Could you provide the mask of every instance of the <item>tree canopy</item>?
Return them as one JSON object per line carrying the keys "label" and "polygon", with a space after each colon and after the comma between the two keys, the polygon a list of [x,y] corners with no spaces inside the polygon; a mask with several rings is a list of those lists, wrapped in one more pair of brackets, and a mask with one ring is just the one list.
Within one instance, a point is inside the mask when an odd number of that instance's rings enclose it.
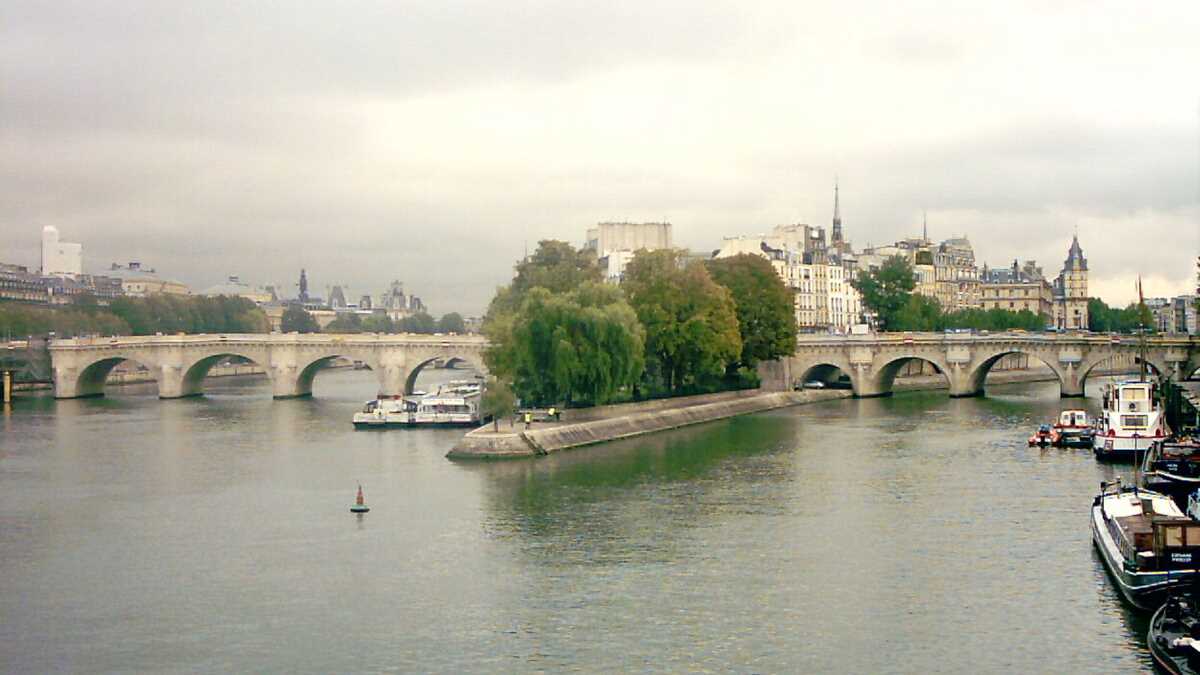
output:
{"label": "tree canopy", "polygon": [[291,304],[284,311],[281,318],[281,331],[287,333],[291,332],[306,333],[313,333],[320,332],[320,328],[314,317],[299,304]]}
{"label": "tree canopy", "polygon": [[859,293],[862,299],[862,304],[876,314],[880,327],[886,330],[903,330],[894,326],[901,311],[908,303],[910,295],[915,287],[915,282],[912,265],[902,256],[897,255],[887,258],[879,268],[860,271],[851,284]]}
{"label": "tree canopy", "polygon": [[638,251],[626,268],[622,288],[645,330],[646,376],[645,383],[650,390],[673,394],[702,388],[706,382],[718,377],[742,355],[742,342],[733,298],[729,290],[715,282],[703,264],[681,265],[680,253],[672,250]]}
{"label": "tree canopy", "polygon": [[555,294],[542,287],[530,288],[517,312],[499,317],[486,327],[492,344],[487,355],[488,368],[499,377],[511,377],[513,390],[527,404],[541,405],[568,404],[602,404],[611,400],[619,391],[631,388],[643,372],[644,333],[633,310],[625,301],[619,289],[594,282],[585,282],[575,290]]}
{"label": "tree canopy", "polygon": [[730,291],[734,302],[742,345],[739,365],[752,369],[759,362],[790,355],[795,352],[797,330],[792,295],[768,260],[756,255],[742,254],[735,256],[707,261],[706,266],[713,280]]}
{"label": "tree canopy", "polygon": [[516,265],[514,279],[509,285],[498,290],[489,307],[486,319],[490,320],[502,313],[515,311],[521,304],[527,291],[537,287],[543,288],[553,293],[571,292],[585,282],[598,282],[602,280],[602,273],[597,263],[596,254],[589,250],[576,250],[568,243],[556,240],[542,240],[533,254]]}
{"label": "tree canopy", "polygon": [[437,325],[437,332],[462,334],[466,332],[466,327],[464,319],[459,313],[451,312],[442,316]]}
{"label": "tree canopy", "polygon": [[1132,303],[1123,308],[1111,307],[1098,298],[1090,298],[1088,302],[1088,315],[1089,331],[1102,332],[1133,333],[1143,326],[1148,329],[1154,330],[1156,326],[1152,313],[1145,304]]}

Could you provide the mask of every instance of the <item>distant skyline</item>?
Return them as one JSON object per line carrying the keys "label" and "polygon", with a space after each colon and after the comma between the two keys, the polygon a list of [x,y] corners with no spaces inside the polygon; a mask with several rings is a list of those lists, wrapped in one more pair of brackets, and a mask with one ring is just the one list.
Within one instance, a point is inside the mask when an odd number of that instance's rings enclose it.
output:
{"label": "distant skyline", "polygon": [[304,266],[316,291],[337,284],[378,294],[394,278],[422,297],[433,313],[479,314],[524,251],[547,237],[582,245],[587,227],[604,220],[671,221],[677,246],[713,251],[724,236],[760,233],[784,223],[831,224],[834,175],[840,178],[844,232],[856,248],[919,235],[925,210],[932,240],[966,234],[982,267],[1035,258],[1050,277],[1060,269],[1076,227],[1091,269],[1090,292],[1115,305],[1134,299],[1139,274],[1149,297],[1193,292],[1200,231],[1200,6],[1193,2],[1157,2],[1152,9],[1123,2],[904,3],[834,2],[444,3],[298,3],[294,5],[54,2],[8,0],[0,10],[0,261],[37,266],[40,228],[54,224],[66,241],[83,243],[85,271],[100,273],[112,262],[139,260],[200,290],[236,274],[250,284],[293,283]]}

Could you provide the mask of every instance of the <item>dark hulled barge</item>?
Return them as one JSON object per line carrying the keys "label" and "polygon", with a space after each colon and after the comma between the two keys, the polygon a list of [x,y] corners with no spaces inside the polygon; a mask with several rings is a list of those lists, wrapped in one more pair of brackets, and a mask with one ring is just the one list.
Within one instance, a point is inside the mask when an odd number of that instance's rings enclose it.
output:
{"label": "dark hulled barge", "polygon": [[1191,582],[1197,575],[1197,566],[1200,562],[1200,523],[1186,516],[1169,496],[1122,484],[1119,480],[1101,484],[1101,493],[1094,499],[1092,511],[1093,540],[1119,592],[1130,604],[1147,611],[1155,610],[1163,601],[1170,590],[1182,582]]}
{"label": "dark hulled barge", "polygon": [[1162,670],[1173,675],[1193,674],[1200,672],[1200,609],[1197,605],[1194,593],[1180,593],[1169,597],[1152,617],[1147,640],[1153,659]]}

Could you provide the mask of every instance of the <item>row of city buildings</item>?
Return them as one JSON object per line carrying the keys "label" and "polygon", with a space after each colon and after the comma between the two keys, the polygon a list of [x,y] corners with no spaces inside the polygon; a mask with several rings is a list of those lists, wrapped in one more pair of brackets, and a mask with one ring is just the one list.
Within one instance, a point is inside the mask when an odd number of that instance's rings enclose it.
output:
{"label": "row of city buildings", "polygon": [[119,297],[145,297],[155,295],[190,295],[244,297],[263,307],[276,328],[287,305],[296,304],[304,306],[323,327],[343,315],[351,313],[363,316],[380,315],[396,320],[427,311],[421,297],[404,292],[403,282],[395,280],[378,297],[363,293],[356,302],[347,302],[347,290],[338,284],[328,288],[328,300],[310,294],[306,270],[301,269],[296,296],[286,297],[276,285],[256,286],[244,282],[236,275],[230,275],[224,282],[197,292],[182,282],[161,275],[154,269],[139,262],[113,263],[101,274],[83,273],[83,249],[82,244],[62,241],[56,227],[48,226],[42,229],[40,269],[32,270],[27,266],[0,262],[0,300],[46,305],[68,305],[86,301],[104,305]]}
{"label": "row of city buildings", "polygon": [[[936,299],[945,312],[974,309],[1028,310],[1044,318],[1046,325],[1065,330],[1088,329],[1088,263],[1077,236],[1072,239],[1060,272],[1051,280],[1033,260],[1001,268],[979,267],[971,242],[964,235],[937,242],[929,238],[927,222],[923,224],[921,236],[855,251],[846,237],[840,213],[840,193],[835,185],[832,223],[827,235],[826,227],[803,224],[777,225],[768,233],[726,237],[719,248],[708,254],[688,253],[689,258],[722,258],[743,254],[758,255],[768,260],[793,295],[793,307],[797,326],[804,332],[848,332],[853,325],[874,321],[851,282],[862,272],[880,268],[889,257],[900,256],[914,269],[914,292]],[[673,248],[671,223],[601,223],[588,230],[585,248],[595,251],[607,279],[617,281],[637,250]],[[1165,332],[1197,332],[1193,295],[1162,301],[1172,309],[1155,310],[1163,316],[1159,329]],[[1189,319],[1179,312],[1191,312]]]}

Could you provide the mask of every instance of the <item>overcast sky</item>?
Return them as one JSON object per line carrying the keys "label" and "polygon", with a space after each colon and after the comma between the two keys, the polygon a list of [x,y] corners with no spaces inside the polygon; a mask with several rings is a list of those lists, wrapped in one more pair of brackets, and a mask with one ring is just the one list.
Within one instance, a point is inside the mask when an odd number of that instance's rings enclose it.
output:
{"label": "overcast sky", "polygon": [[840,176],[845,232],[857,247],[919,233],[922,210],[927,208],[931,238],[968,235],[982,264],[1034,258],[1056,274],[1076,227],[1091,269],[1091,290],[1111,302],[1128,302],[1140,273],[1148,295],[1170,295],[1192,288],[1200,236],[1200,3],[1194,2],[779,2],[458,2],[71,2],[4,0],[0,13],[0,261],[37,265],[39,228],[55,224],[65,240],[83,242],[86,270],[100,272],[112,261],[140,260],[201,290],[234,273],[253,283],[292,283],[303,265],[317,293],[333,282],[375,293],[397,277],[435,312],[479,313],[526,247],[545,237],[582,243],[586,227],[600,220],[670,220],[677,245],[712,251],[724,236],[762,232],[779,223],[829,224],[834,176]]}

